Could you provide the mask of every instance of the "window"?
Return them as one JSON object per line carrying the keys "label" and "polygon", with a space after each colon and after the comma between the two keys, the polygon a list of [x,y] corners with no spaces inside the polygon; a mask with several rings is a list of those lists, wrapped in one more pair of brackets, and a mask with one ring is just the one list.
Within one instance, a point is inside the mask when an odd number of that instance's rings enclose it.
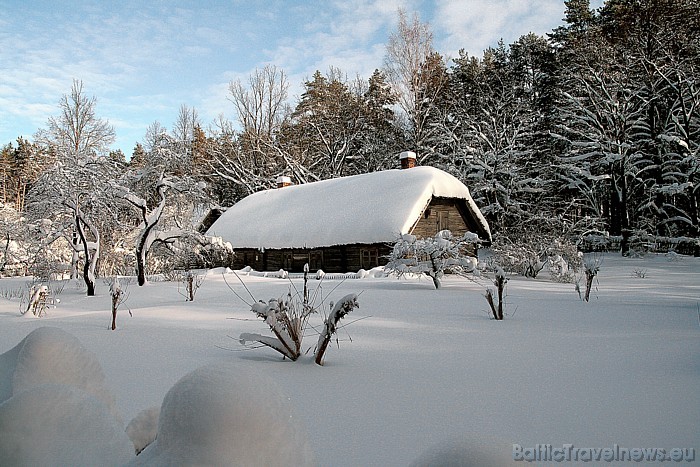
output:
{"label": "window", "polygon": [[378,266],[378,248],[366,248],[360,250],[361,262],[361,269],[371,269]]}

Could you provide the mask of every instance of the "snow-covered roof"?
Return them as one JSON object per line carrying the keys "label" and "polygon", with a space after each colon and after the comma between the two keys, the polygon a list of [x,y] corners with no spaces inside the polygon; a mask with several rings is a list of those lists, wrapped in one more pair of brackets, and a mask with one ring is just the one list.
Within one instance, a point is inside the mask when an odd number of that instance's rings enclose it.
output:
{"label": "snow-covered roof", "polygon": [[404,170],[388,170],[263,191],[248,196],[227,210],[208,230],[206,234],[220,236],[235,248],[260,248],[269,249],[292,248],[313,248],[345,244],[394,242],[399,234],[408,234],[433,197],[464,199],[482,232],[476,233],[490,235],[488,224],[471,197],[468,188],[452,175],[432,167],[423,166]]}

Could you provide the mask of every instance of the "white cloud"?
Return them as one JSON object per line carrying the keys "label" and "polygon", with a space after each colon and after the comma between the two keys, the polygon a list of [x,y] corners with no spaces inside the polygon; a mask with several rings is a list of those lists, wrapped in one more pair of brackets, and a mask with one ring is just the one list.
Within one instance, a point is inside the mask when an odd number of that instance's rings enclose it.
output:
{"label": "white cloud", "polygon": [[156,119],[168,127],[175,118],[180,104],[195,106],[205,125],[222,113],[233,120],[233,106],[227,99],[229,80],[240,78],[245,81],[254,69],[273,64],[284,70],[291,86],[290,96],[299,96],[305,82],[317,69],[324,73],[333,65],[353,79],[358,74],[367,80],[375,69],[382,67],[388,35],[395,29],[398,9],[403,8],[408,12],[418,11],[422,21],[429,22],[435,34],[435,48],[444,55],[453,58],[461,47],[477,55],[503,37],[509,42],[530,31],[543,34],[558,24],[563,16],[563,3],[559,0],[360,0],[353,2],[342,0],[291,2],[283,0],[271,0],[264,3],[235,0],[228,2],[178,2],[175,8],[169,3],[143,3],[135,0],[110,3],[77,2],[71,5],[34,2],[11,4],[11,16],[26,18],[21,22],[5,22],[0,31],[0,143],[12,140],[19,134],[31,134],[56,112],[60,96],[69,91],[73,78],[84,80],[86,93],[98,97],[98,115],[110,120],[117,129],[119,139],[130,140],[126,152],[142,137],[147,125]]}
{"label": "white cloud", "polygon": [[436,46],[440,52],[449,57],[456,57],[459,50],[463,48],[471,55],[480,57],[485,49],[495,45],[502,37],[507,44],[514,42],[522,35],[532,32],[541,35],[551,31],[560,21],[563,16],[564,6],[560,0],[437,0],[435,12],[432,23],[437,40]]}

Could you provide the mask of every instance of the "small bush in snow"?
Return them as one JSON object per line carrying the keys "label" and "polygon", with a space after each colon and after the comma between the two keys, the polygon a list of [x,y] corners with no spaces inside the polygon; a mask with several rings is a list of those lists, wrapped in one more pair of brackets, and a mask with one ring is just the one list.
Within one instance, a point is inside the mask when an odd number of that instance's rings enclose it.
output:
{"label": "small bush in snow", "polygon": [[32,310],[33,316],[41,317],[45,314],[47,307],[47,303],[49,296],[49,289],[46,285],[38,283],[31,286],[29,290],[27,308],[20,312],[24,314]]}
{"label": "small bush in snow", "polygon": [[634,268],[632,275],[637,278],[646,278],[647,274],[647,269],[637,268],[635,270]]}
{"label": "small bush in snow", "polygon": [[578,293],[580,298],[588,302],[590,297],[590,291],[591,293],[593,283],[596,278],[601,266],[602,262],[600,255],[594,254],[586,257],[583,261],[583,267],[586,280],[585,292],[581,298],[580,279],[580,275],[576,278],[576,290]]}
{"label": "small bush in snow", "polygon": [[[308,322],[311,315],[317,312],[318,308],[314,305],[315,297],[310,297],[308,288],[309,272],[308,263],[304,269],[304,285],[302,293],[292,294],[291,287],[285,299],[271,299],[266,303],[261,301],[251,304],[251,310],[268,325],[275,337],[253,333],[242,333],[239,338],[241,343],[256,342],[275,350],[295,362],[302,354],[302,340],[309,326]],[[322,365],[324,353],[332,336],[336,332],[339,321],[355,308],[359,306],[356,295],[352,294],[344,297],[332,307],[331,313],[324,321],[315,353],[315,360],[317,364]]]}
{"label": "small bush in snow", "polygon": [[550,276],[554,282],[572,282],[576,273],[581,267],[581,255],[575,245],[570,242],[556,238],[535,238],[517,243],[496,241],[492,249],[493,253],[492,261],[507,272],[521,275],[525,277],[534,278],[548,265]]}
{"label": "small bush in snow", "polygon": [[125,302],[128,298],[128,293],[126,293],[126,289],[128,285],[127,281],[123,286],[118,277],[115,277],[110,283],[111,309],[112,317],[111,326],[111,330],[116,330],[116,318],[118,309],[121,304]]}
{"label": "small bush in snow", "polygon": [[[179,274],[177,279],[178,283],[178,292],[185,297],[185,301],[193,301],[197,292],[205,278],[205,274],[199,274],[194,271],[188,270],[183,273]],[[180,292],[180,284],[182,284],[186,292]]]}
{"label": "small bush in snow", "polygon": [[449,230],[444,230],[437,233],[434,237],[422,238],[407,234],[401,236],[394,245],[393,250],[385,267],[385,271],[400,277],[409,274],[426,274],[432,279],[436,289],[441,288],[441,279],[445,273],[450,272],[456,273],[467,272],[472,272],[476,269],[477,259],[466,253],[475,247],[479,240],[477,235],[469,232],[461,237],[454,237]]}
{"label": "small bush in snow", "polygon": [[491,288],[487,288],[486,293],[486,299],[490,307],[495,320],[503,320],[504,316],[504,298],[505,286],[508,281],[504,270],[496,266],[493,283],[496,287],[497,299],[497,304],[494,297],[494,290]]}

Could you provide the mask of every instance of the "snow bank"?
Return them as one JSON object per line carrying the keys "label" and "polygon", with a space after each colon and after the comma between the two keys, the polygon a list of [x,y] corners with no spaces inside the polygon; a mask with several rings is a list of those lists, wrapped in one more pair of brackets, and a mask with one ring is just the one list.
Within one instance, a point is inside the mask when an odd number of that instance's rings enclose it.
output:
{"label": "snow bank", "polygon": [[313,458],[306,433],[299,419],[293,413],[289,399],[282,394],[273,382],[250,370],[246,370],[232,365],[221,364],[201,367],[180,379],[165,396],[161,408],[156,440],[132,461],[132,465],[164,466],[169,465],[238,465],[294,466],[313,465]]}
{"label": "snow bank", "polygon": [[56,384],[45,384],[24,391],[0,404],[0,465],[9,465],[122,466],[134,457],[134,447],[120,424],[109,412],[104,404],[89,394],[74,387]]}
{"label": "snow bank", "polygon": [[130,421],[126,428],[126,433],[133,443],[135,451],[138,454],[156,439],[157,433],[159,416],[160,412],[160,407],[151,407],[140,412]]}
{"label": "snow bank", "polygon": [[105,404],[108,410],[118,419],[114,397],[105,384],[105,378],[101,366],[93,353],[84,348],[77,338],[59,328],[51,327],[41,327],[31,332],[14,348],[0,356],[0,403],[13,396],[37,386],[50,383],[65,385],[77,388],[89,394]]}
{"label": "snow bank", "polygon": [[0,356],[0,465],[122,465],[134,457],[134,446],[128,438],[116,413],[113,395],[106,389],[104,374],[94,355],[85,349],[75,337],[58,328],[42,327],[31,332],[16,346]]}

